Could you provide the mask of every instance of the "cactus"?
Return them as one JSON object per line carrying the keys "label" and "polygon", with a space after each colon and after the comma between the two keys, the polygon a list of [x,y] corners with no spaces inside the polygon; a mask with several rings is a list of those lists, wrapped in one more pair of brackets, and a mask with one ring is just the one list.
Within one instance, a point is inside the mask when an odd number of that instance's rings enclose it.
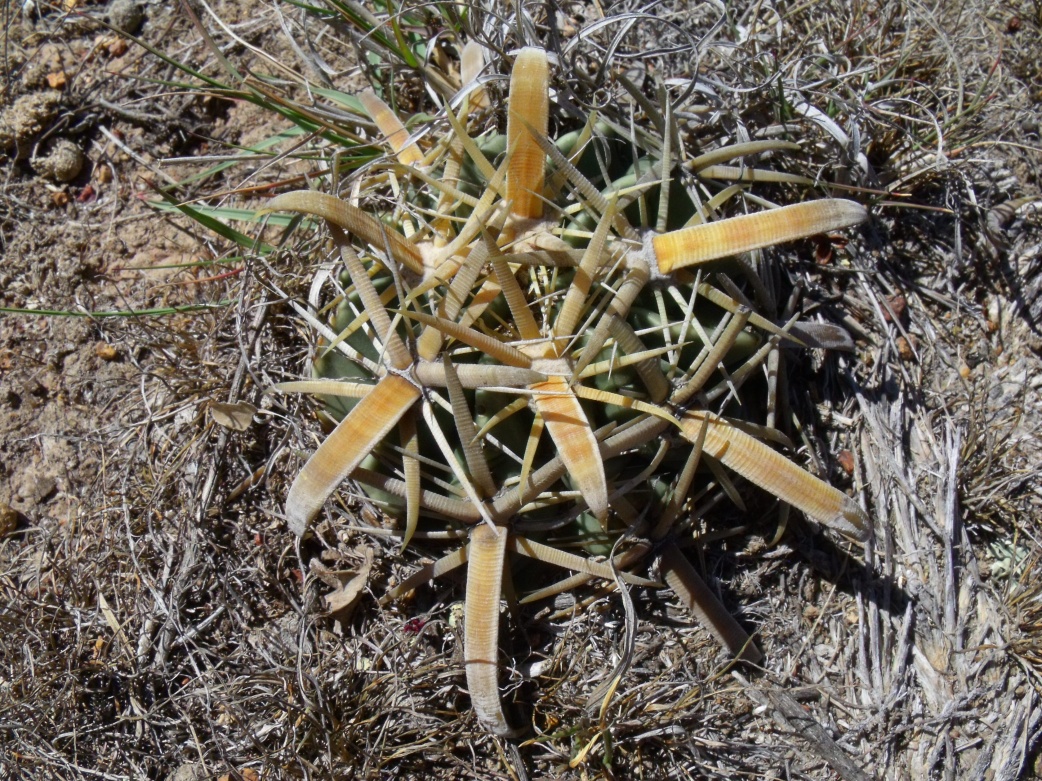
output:
{"label": "cactus", "polygon": [[[424,523],[457,530],[467,543],[402,583],[386,597],[391,600],[433,577],[466,563],[465,665],[474,711],[489,731],[509,737],[521,733],[505,716],[498,687],[498,632],[501,595],[514,554],[535,558],[575,573],[557,584],[529,593],[522,601],[540,599],[590,580],[655,585],[639,573],[656,559],[663,579],[731,652],[755,662],[761,654],[740,625],[720,606],[673,541],[688,494],[701,464],[739,502],[727,469],[830,527],[861,540],[870,534],[869,519],[854,500],[800,468],[763,441],[781,435],[756,424],[754,400],[743,397],[743,421],[732,399],[781,341],[800,342],[788,324],[778,325],[740,298],[737,284],[710,285],[705,263],[720,275],[740,267],[728,258],[763,247],[855,225],[867,216],[860,204],[838,199],[816,200],[726,219],[711,218],[740,188],[728,187],[707,203],[696,203],[680,177],[764,179],[766,174],[722,164],[753,154],[792,149],[790,142],[743,143],[687,161],[675,161],[669,132],[652,154],[635,153],[622,128],[594,117],[555,140],[548,138],[550,64],[543,49],[524,47],[513,57],[504,134],[476,132],[490,97],[472,80],[481,54],[471,43],[463,54],[465,92],[459,110],[445,109],[440,132],[415,141],[397,116],[371,91],[359,97],[390,153],[355,180],[349,199],[307,190],[279,195],[266,208],[323,218],[341,258],[344,273],[328,277],[336,292],[323,305],[331,325],[319,346],[314,379],[284,384],[281,390],[320,393],[339,422],[296,477],[285,505],[289,526],[300,535],[343,480],[353,479],[400,517],[405,545]],[[609,564],[590,553],[613,554]]]}

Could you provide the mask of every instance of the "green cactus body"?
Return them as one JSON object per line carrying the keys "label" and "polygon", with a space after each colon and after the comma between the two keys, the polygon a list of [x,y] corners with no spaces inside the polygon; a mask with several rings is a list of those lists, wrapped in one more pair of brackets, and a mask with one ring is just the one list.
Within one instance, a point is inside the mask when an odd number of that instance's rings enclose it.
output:
{"label": "green cactus body", "polygon": [[[648,352],[674,346],[654,359],[663,375],[677,381],[706,347],[705,336],[717,333],[730,315],[718,306],[692,295],[692,276],[684,275],[687,282],[644,287],[628,311],[627,321]],[[632,145],[621,140],[607,124],[597,123],[575,166],[592,184],[601,182],[603,195],[610,198],[654,176],[656,161],[651,157],[632,158]],[[579,272],[569,267],[526,265],[512,269],[542,338],[549,342],[564,301]],[[485,431],[497,444],[482,447],[496,485],[502,490],[519,483],[522,461],[537,414],[531,403]],[[376,364],[383,360],[370,326],[346,330],[365,310],[346,272],[338,280],[344,291],[329,324],[348,346]],[[570,342],[565,351],[572,363],[588,345],[595,321],[625,277],[625,270],[607,254],[593,282],[583,317],[589,327]],[[503,294],[488,301],[469,326],[508,344],[521,338]],[[572,531],[577,545],[591,554],[605,555],[623,526],[616,522],[611,533],[588,512],[572,512],[576,519],[565,526]],[[601,391],[642,400],[650,398],[634,366],[619,365],[586,379],[583,384]],[[319,378],[375,382],[373,374],[340,352],[321,344],[312,371]],[[478,430],[487,426],[494,416],[519,397],[507,391],[480,389],[465,391]],[[592,427],[621,426],[639,419],[645,413],[613,404],[583,399],[580,403]],[[395,433],[362,463],[363,468],[388,476],[401,476],[401,443]],[[571,209],[570,215],[559,220],[560,232],[577,250],[589,246],[590,238],[567,235],[570,231],[595,232],[599,218],[595,211]],[[727,368],[737,366],[754,354],[765,339],[754,327],[743,328],[719,363]],[[468,155],[459,166],[459,190],[476,199],[491,185],[478,161]],[[683,186],[672,186],[666,228],[679,229],[695,215],[695,207]],[[493,132],[474,140],[487,166],[501,166],[507,154],[507,136]],[[497,360],[451,338],[443,348],[457,365],[500,365]],[[399,292],[387,304],[388,312],[411,305],[435,313],[447,292],[439,285],[414,302],[403,302]],[[605,462],[606,479],[611,483],[650,456],[643,450]],[[538,525],[568,511],[555,502],[531,503],[521,522]],[[423,468],[423,488],[437,491],[460,488],[459,478],[447,467],[435,474]],[[365,492],[392,514],[404,513],[404,498],[362,483]],[[375,258],[366,261],[376,293],[386,294],[395,281]],[[357,399],[324,396],[325,411],[339,421],[357,405]],[[564,156],[573,156],[584,133],[583,127],[567,131],[554,143]],[[670,485],[683,465],[683,458],[668,457],[656,477],[656,485]],[[608,362],[625,356],[611,338],[592,356],[592,362]],[[531,461],[537,466],[556,456],[555,444],[544,434]],[[406,197],[431,209],[438,201],[437,193],[416,185]],[[660,185],[653,180],[644,193],[646,213],[658,213]],[[556,206],[565,211],[576,202],[570,186],[553,194]],[[429,432],[420,427],[420,453],[436,455],[438,449]],[[401,320],[396,330],[405,341],[416,339],[418,329]],[[640,224],[640,209],[635,199],[623,212],[631,223]],[[455,213],[457,223],[473,216],[473,205],[458,204]],[[443,408],[435,413],[445,430],[452,430],[452,418]],[[566,490],[579,490],[566,473],[561,486]],[[661,504],[660,492],[644,492],[649,502]],[[560,172],[547,160],[545,176],[551,177]],[[460,447],[452,448],[458,464],[466,462]],[[694,301],[694,310],[687,312],[682,304]],[[477,293],[482,283],[478,279],[470,293]],[[604,186],[605,175],[614,178]]]}

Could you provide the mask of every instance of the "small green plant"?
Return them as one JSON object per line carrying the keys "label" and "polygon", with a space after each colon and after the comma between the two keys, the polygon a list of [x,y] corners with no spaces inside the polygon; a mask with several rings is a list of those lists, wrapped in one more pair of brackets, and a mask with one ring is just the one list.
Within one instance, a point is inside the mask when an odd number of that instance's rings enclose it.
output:
{"label": "small green plant", "polygon": [[390,600],[458,566],[468,565],[464,638],[467,680],[477,717],[494,733],[509,736],[525,731],[508,721],[499,692],[498,644],[500,604],[512,554],[529,557],[573,571],[570,577],[523,595],[521,602],[538,600],[593,580],[654,586],[641,572],[655,561],[665,582],[731,652],[754,662],[761,654],[744,630],[715,599],[676,544],[690,493],[703,468],[714,486],[742,503],[728,470],[840,532],[865,540],[870,520],[854,500],[799,467],[766,443],[785,438],[762,423],[763,408],[751,393],[768,355],[784,341],[800,344],[792,322],[778,325],[742,293],[743,284],[762,309],[769,294],[736,256],[776,244],[850,227],[865,219],[865,208],[849,200],[819,199],[722,219],[719,214],[754,181],[807,181],[737,162],[798,148],[790,141],[764,140],[738,143],[681,160],[668,100],[659,109],[633,89],[660,134],[593,113],[549,137],[551,64],[542,48],[529,47],[503,54],[511,64],[504,133],[493,128],[498,108],[480,84],[487,51],[473,42],[462,49],[458,101],[414,133],[373,91],[357,96],[390,153],[364,167],[338,194],[307,190],[278,195],[265,209],[324,219],[339,256],[338,269],[324,266],[312,290],[320,335],[312,379],[281,384],[280,390],[319,394],[338,423],[297,476],[285,504],[289,526],[300,536],[343,480],[354,480],[402,521],[403,544],[433,525],[466,543],[396,587]]}

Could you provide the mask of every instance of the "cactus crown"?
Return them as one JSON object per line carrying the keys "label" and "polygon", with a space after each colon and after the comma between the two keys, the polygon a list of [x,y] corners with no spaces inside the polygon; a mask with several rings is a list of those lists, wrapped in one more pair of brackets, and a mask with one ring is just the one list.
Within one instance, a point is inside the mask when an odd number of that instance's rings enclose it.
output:
{"label": "cactus crown", "polygon": [[[869,520],[852,499],[796,466],[763,441],[781,436],[750,419],[758,405],[741,390],[783,340],[800,343],[790,328],[754,310],[728,272],[751,286],[763,312],[766,293],[735,255],[856,224],[866,217],[861,205],[828,198],[726,219],[713,219],[725,202],[742,192],[741,184],[711,189],[705,183],[726,175],[755,180],[755,168],[727,168],[723,163],[795,147],[782,141],[754,141],[682,160],[670,131],[645,155],[623,127],[596,115],[555,139],[549,138],[550,64],[544,50],[528,47],[513,54],[504,133],[478,131],[490,100],[475,79],[484,66],[482,50],[471,43],[462,52],[462,101],[417,139],[374,92],[359,97],[390,153],[355,179],[346,198],[306,190],[278,196],[267,208],[323,217],[340,257],[339,273],[323,270],[312,298],[331,323],[319,342],[313,380],[283,384],[281,390],[320,393],[338,424],[301,470],[290,491],[285,511],[292,530],[301,535],[338,484],[350,477],[401,519],[405,545],[427,520],[459,530],[468,543],[399,585],[389,599],[465,561],[468,567],[465,635],[468,683],[478,718],[497,734],[516,734],[502,710],[497,683],[497,641],[500,598],[508,553],[530,556],[574,571],[574,576],[524,597],[532,601],[592,579],[652,584],[636,572],[656,557],[662,577],[732,652],[755,660],[760,654],[739,625],[719,607],[672,540],[700,464],[708,467],[714,483],[739,502],[728,469],[839,531],[864,539]],[[585,554],[607,554],[623,535],[611,565]]]}

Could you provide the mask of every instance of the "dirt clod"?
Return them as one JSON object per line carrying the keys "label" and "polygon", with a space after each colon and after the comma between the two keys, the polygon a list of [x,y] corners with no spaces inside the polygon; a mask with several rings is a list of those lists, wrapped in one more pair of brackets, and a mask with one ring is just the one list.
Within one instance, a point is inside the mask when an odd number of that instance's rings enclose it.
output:
{"label": "dirt clod", "polygon": [[108,21],[115,28],[127,34],[134,34],[143,21],[144,13],[142,4],[136,0],[117,0],[109,7]]}
{"label": "dirt clod", "polygon": [[51,123],[57,117],[61,97],[55,92],[39,92],[21,96],[0,115],[0,149],[6,151],[15,150],[16,158],[20,160],[27,158],[31,151],[31,144]]}
{"label": "dirt clod", "polygon": [[78,176],[83,168],[85,159],[81,149],[70,139],[59,138],[52,143],[48,144],[43,153],[32,158],[31,163],[33,170],[39,175],[56,182],[63,183],[70,182]]}
{"label": "dirt clod", "polygon": [[126,39],[121,37],[114,38],[105,45],[106,50],[110,57],[119,57],[126,53],[129,47],[129,45]]}
{"label": "dirt clod", "polygon": [[209,776],[204,766],[198,763],[186,763],[179,766],[167,777],[166,781],[205,781]]}

